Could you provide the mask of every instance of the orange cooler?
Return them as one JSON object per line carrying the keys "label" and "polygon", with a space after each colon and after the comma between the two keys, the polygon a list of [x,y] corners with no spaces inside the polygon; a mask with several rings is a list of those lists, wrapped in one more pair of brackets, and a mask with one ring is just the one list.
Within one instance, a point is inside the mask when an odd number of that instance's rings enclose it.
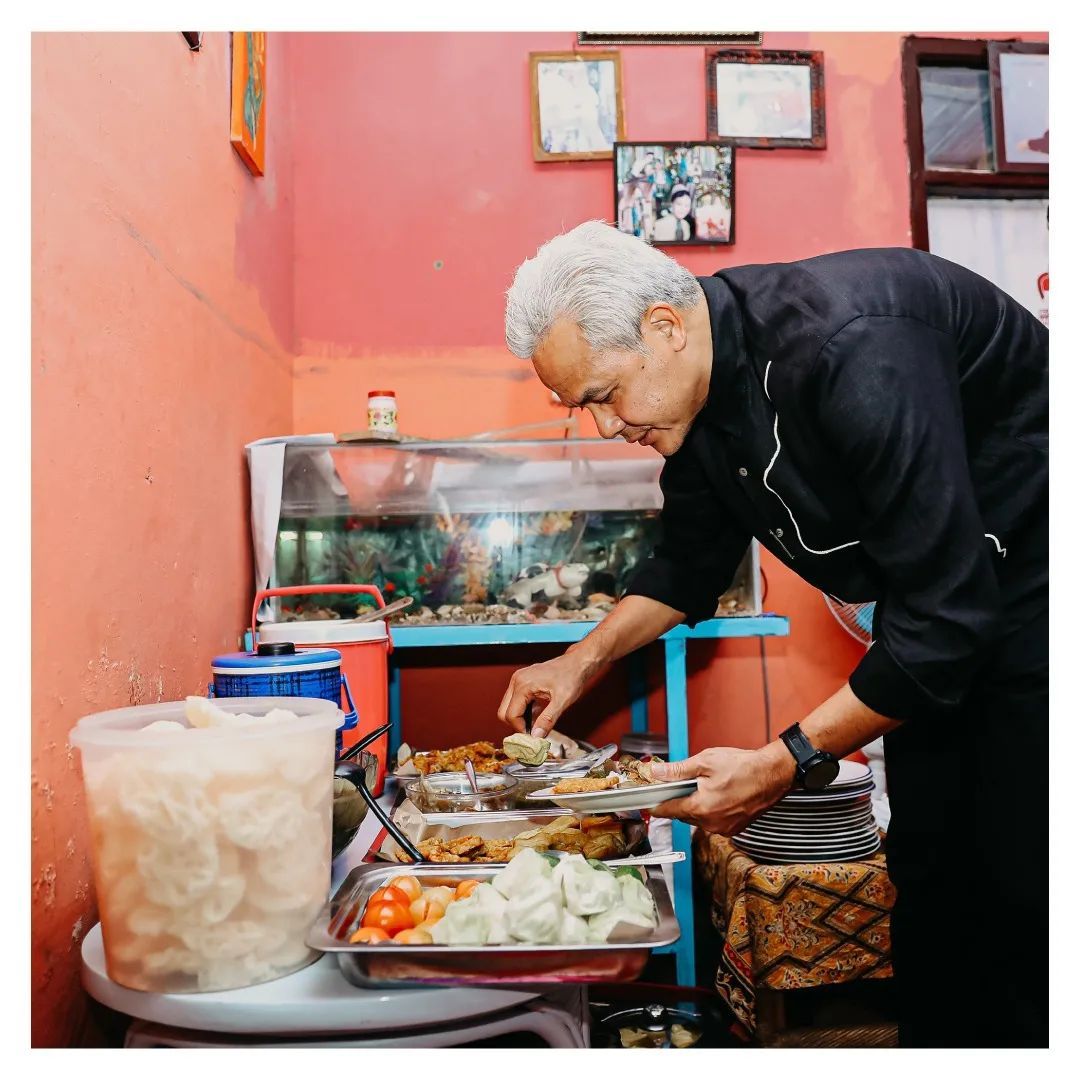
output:
{"label": "orange cooler", "polygon": [[[347,620],[317,620],[259,624],[255,632],[257,612],[264,599],[271,597],[343,593],[367,594],[375,599],[379,607],[386,606],[380,590],[372,585],[320,585],[287,586],[260,591],[255,598],[252,619],[252,633],[256,648],[259,642],[292,642],[298,650],[334,647],[341,653],[341,669],[348,681],[358,718],[357,726],[344,732],[342,750],[346,751],[365,735],[386,724],[388,716],[388,654],[393,648],[386,620],[357,623]],[[378,757],[378,771],[374,794],[381,794],[387,765],[389,736],[384,734],[366,749]]]}

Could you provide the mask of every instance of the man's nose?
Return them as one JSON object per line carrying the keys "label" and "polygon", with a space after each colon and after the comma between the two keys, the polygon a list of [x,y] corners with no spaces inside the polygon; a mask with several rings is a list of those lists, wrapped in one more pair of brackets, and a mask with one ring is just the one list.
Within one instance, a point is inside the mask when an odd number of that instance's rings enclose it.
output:
{"label": "man's nose", "polygon": [[601,436],[606,439],[611,439],[616,437],[626,428],[626,424],[617,416],[612,414],[594,414],[594,418],[596,422],[598,430]]}

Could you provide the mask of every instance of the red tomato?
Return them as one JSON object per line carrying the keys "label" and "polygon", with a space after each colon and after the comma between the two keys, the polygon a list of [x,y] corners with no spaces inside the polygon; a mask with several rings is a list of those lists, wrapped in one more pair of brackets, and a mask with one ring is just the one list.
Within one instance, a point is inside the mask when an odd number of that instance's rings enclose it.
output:
{"label": "red tomato", "polygon": [[378,890],[370,897],[369,904],[379,903],[385,901],[399,904],[407,908],[412,901],[404,890],[391,885]]}
{"label": "red tomato", "polygon": [[414,928],[414,921],[407,907],[399,903],[391,901],[379,901],[373,903],[369,902],[362,920],[362,927],[367,928],[377,928],[386,932],[391,936],[402,930]]}

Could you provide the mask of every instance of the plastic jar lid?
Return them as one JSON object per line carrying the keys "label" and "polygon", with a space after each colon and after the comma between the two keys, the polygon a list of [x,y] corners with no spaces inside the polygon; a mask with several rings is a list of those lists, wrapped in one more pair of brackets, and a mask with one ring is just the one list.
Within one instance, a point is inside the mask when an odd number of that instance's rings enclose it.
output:
{"label": "plastic jar lid", "polygon": [[[258,642],[281,642],[290,641],[298,646],[323,645],[339,645],[386,641],[388,637],[385,620],[377,620],[373,622],[355,623],[344,620],[327,619],[281,623],[267,622],[258,625]],[[305,648],[305,655],[310,655],[310,651]]]}
{"label": "plastic jar lid", "polygon": [[340,667],[342,658],[340,652],[335,649],[318,649],[274,655],[261,655],[250,652],[224,654],[213,658],[210,670],[215,674],[263,674],[279,672],[299,673]]}
{"label": "plastic jar lid", "polygon": [[391,390],[376,390],[374,391],[369,391],[368,394],[369,399],[383,397],[395,398],[395,392]]}

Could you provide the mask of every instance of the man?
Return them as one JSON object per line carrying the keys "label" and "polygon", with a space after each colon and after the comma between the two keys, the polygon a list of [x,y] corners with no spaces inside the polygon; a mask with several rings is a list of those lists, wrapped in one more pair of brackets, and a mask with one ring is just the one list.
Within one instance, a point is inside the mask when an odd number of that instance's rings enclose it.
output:
{"label": "man", "polygon": [[658,241],[688,241],[694,239],[695,223],[692,213],[692,192],[685,185],[676,185],[671,189],[670,200],[671,213],[666,213],[657,220],[653,232],[652,239]]}
{"label": "man", "polygon": [[799,783],[813,787],[838,758],[884,734],[892,819],[887,839],[888,868],[897,891],[891,930],[902,1043],[911,1046],[1048,1045],[1046,855],[1048,805],[1047,590],[1047,330],[1033,315],[982,277],[925,253],[901,248],[847,252],[787,264],[744,266],[698,279],[661,252],[600,222],[588,222],[549,242],[519,268],[506,302],[506,342],[568,406],[589,408],[602,435],[654,447],[663,457],[663,540],[609,616],[563,656],[516,672],[500,706],[499,717],[521,731],[527,704],[542,703],[533,731],[544,735],[603,667],[677,626],[711,617],[752,536],[810,584],[844,601],[876,601],[874,643],[844,686],[800,722],[811,751],[799,754],[795,734],[754,751],[717,747],[658,770],[664,778],[698,777],[698,791],[657,811],[730,836]]}

